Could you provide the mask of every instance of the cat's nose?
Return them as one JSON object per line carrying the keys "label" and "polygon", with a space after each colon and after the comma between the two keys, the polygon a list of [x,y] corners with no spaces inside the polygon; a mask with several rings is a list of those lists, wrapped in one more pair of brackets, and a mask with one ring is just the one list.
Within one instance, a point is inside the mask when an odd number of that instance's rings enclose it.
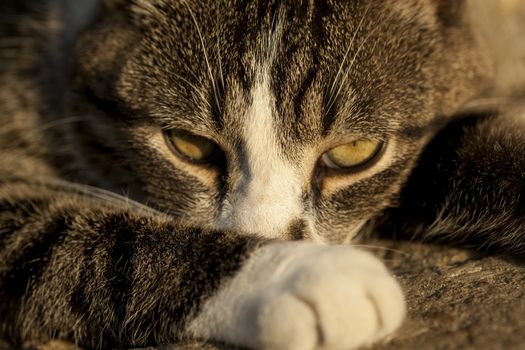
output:
{"label": "cat's nose", "polygon": [[303,214],[301,189],[298,184],[277,179],[266,178],[249,182],[236,191],[231,193],[224,206],[217,224],[217,228],[232,230],[248,234],[253,234],[270,238],[274,238],[291,239],[288,236],[289,228],[292,224],[297,222]]}

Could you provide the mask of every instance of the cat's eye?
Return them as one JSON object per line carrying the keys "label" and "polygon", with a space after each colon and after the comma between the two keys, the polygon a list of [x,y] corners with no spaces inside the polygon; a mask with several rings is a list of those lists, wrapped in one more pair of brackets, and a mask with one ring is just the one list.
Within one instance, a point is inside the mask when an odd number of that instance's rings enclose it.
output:
{"label": "cat's eye", "polygon": [[334,169],[354,170],[357,171],[370,164],[377,159],[383,148],[384,144],[382,141],[376,139],[362,138],[343,145],[338,146],[323,154],[320,161],[323,166]]}
{"label": "cat's eye", "polygon": [[187,131],[178,129],[165,131],[165,135],[168,143],[172,149],[178,156],[190,161],[198,163],[205,163],[214,160],[220,150],[217,144],[207,138],[193,134]]}

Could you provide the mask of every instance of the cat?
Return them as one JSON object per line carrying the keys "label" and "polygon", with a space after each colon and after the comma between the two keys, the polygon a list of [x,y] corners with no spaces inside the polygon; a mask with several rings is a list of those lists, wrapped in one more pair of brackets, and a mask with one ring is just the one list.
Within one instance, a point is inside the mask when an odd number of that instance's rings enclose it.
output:
{"label": "cat", "polygon": [[19,40],[1,56],[0,81],[0,337],[18,346],[28,341],[68,340],[85,348],[136,347],[173,343],[183,339],[207,339],[255,349],[348,349],[368,345],[392,333],[402,324],[406,311],[401,287],[377,258],[348,244],[366,230],[412,232],[425,238],[469,237],[469,242],[519,251],[525,206],[523,124],[512,115],[524,113],[519,107],[465,114],[465,103],[486,93],[493,75],[485,44],[471,24],[466,1],[416,0],[391,1],[281,0],[201,0],[7,1],[3,2],[2,34]]}

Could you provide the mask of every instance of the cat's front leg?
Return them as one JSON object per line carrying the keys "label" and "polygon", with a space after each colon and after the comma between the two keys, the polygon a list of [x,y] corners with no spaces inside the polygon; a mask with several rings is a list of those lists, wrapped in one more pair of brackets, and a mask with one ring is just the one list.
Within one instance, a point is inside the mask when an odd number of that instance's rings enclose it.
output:
{"label": "cat's front leg", "polygon": [[326,246],[309,243],[277,243],[260,248],[255,252],[236,276],[217,295],[207,302],[199,315],[190,325],[188,330],[194,337],[211,338],[255,349],[349,349],[373,343],[396,330],[404,319],[405,309],[403,294],[398,284],[378,259],[367,253],[348,246]]}

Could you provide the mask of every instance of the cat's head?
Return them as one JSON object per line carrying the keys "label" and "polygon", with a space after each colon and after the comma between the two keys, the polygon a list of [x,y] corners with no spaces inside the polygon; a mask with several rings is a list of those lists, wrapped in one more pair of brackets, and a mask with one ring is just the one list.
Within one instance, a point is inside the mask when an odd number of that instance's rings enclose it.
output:
{"label": "cat's head", "polygon": [[90,181],[110,180],[113,188],[127,190],[151,205],[171,213],[187,224],[240,231],[264,236],[289,239],[308,238],[338,243],[352,237],[363,224],[392,204],[425,143],[458,105],[474,94],[487,68],[479,56],[478,41],[470,30],[463,1],[421,0],[374,1],[326,0],[249,0],[115,0],[104,3],[99,18],[77,42],[73,62],[72,113],[84,115],[88,121],[73,127],[77,166],[90,175]]}

